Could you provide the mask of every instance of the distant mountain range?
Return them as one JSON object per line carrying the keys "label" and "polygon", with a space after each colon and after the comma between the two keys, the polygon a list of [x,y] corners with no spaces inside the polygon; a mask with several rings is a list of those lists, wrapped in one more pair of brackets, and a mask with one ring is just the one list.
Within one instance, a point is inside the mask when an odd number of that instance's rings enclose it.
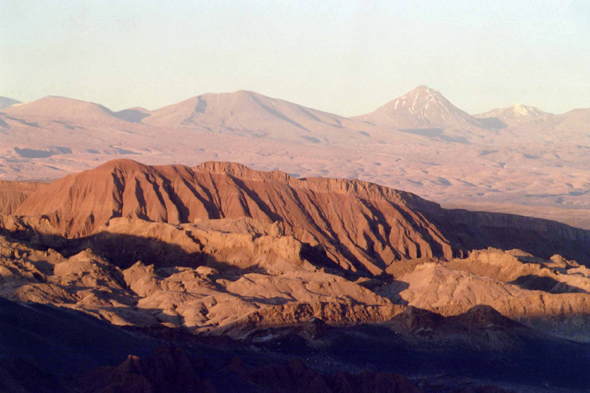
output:
{"label": "distant mountain range", "polygon": [[[87,119],[108,121],[115,119],[169,128],[195,126],[213,130],[223,129],[235,132],[258,133],[263,135],[271,129],[282,128],[294,128],[310,132],[316,127],[328,126],[342,128],[360,121],[384,128],[397,129],[453,128],[458,129],[498,129],[521,122],[525,119],[557,116],[533,107],[520,104],[493,110],[472,116],[452,104],[439,92],[426,86],[420,86],[406,94],[387,103],[370,113],[349,118],[309,108],[283,100],[269,97],[254,92],[241,90],[233,93],[204,94],[152,111],[138,107],[115,112],[102,105],[69,98],[50,96],[32,102],[22,103],[10,98],[0,97],[0,108],[6,114],[14,116],[27,116],[69,119]],[[568,113],[573,115],[578,111],[590,111],[590,109],[579,109]]]}
{"label": "distant mountain range", "polygon": [[95,167],[118,156],[133,158],[147,164],[168,164],[180,162],[190,165],[212,160],[236,161],[260,170],[282,170],[296,177],[325,176],[356,178],[410,191],[429,199],[458,206],[537,215],[590,229],[590,205],[590,109],[577,109],[557,116],[526,105],[497,109],[473,116],[456,107],[439,92],[425,86],[419,87],[367,114],[348,118],[248,91],[217,94],[205,94],[153,111],[137,107],[115,112],[102,105],[63,97],[48,97],[25,103],[3,97],[0,101],[0,180],[55,179],[67,174]]}

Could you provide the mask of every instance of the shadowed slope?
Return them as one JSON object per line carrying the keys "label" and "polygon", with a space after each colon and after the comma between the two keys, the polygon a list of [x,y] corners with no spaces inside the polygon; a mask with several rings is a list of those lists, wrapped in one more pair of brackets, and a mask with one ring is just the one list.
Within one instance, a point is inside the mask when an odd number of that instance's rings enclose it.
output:
{"label": "shadowed slope", "polygon": [[114,327],[109,324],[76,311],[57,308],[52,306],[30,303],[19,303],[0,298],[0,346],[4,358],[20,358],[31,363],[44,371],[62,373],[82,372],[105,363],[116,363],[122,361],[130,353],[146,355],[153,351],[153,344]]}
{"label": "shadowed slope", "polygon": [[20,103],[20,101],[15,100],[11,98],[5,97],[1,97],[0,95],[0,109],[4,109],[9,107]]}

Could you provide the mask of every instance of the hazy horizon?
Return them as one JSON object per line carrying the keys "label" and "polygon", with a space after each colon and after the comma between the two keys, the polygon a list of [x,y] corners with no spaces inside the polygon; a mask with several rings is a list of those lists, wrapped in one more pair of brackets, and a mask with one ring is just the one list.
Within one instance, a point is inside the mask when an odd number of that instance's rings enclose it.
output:
{"label": "hazy horizon", "polygon": [[11,55],[0,58],[0,95],[27,102],[50,95],[63,96],[102,104],[115,111],[137,106],[153,110],[202,94],[247,90],[344,116],[352,116],[367,113],[423,84],[441,92],[455,105],[471,114],[475,114],[519,103],[537,107],[550,113],[563,113],[573,109],[590,107],[588,70],[590,66],[590,5],[582,1],[496,2],[492,5],[482,1],[456,1],[451,5],[433,1],[410,2],[394,5],[383,2],[348,1],[335,3],[243,2],[177,2],[173,4],[157,2],[78,2],[66,5],[59,1],[29,2],[5,1],[0,6],[0,50]]}

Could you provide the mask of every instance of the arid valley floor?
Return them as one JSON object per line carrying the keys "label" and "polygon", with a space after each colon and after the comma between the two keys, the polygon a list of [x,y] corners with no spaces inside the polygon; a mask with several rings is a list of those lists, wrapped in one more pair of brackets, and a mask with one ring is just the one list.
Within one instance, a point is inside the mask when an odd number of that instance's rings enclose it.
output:
{"label": "arid valley floor", "polygon": [[350,119],[247,91],[219,94],[205,94],[153,111],[137,108],[114,112],[101,105],[62,97],[48,97],[31,102],[21,103],[6,99],[0,102],[0,180],[55,180],[67,174],[89,169],[116,158],[130,158],[146,164],[179,164],[193,166],[206,161],[225,161],[241,163],[257,170],[280,170],[297,177],[331,177],[363,180],[414,193],[444,206],[518,214],[555,220],[590,230],[590,154],[589,139],[590,109],[577,109],[557,115],[521,104],[472,116],[457,108],[438,91],[421,86],[369,113]]}

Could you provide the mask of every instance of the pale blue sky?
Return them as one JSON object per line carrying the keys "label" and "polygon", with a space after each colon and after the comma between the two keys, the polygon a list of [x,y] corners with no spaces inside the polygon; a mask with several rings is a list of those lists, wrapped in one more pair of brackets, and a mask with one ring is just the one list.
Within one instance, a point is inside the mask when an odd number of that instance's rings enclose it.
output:
{"label": "pale blue sky", "polygon": [[50,95],[59,95],[101,103],[115,110],[139,105],[153,110],[206,92],[228,92],[245,89],[346,116],[368,112],[422,84],[441,91],[451,102],[472,114],[519,102],[557,113],[580,107],[590,107],[590,0],[542,0],[482,1],[478,0],[366,1],[128,1],[0,0],[0,95],[27,101]]}

